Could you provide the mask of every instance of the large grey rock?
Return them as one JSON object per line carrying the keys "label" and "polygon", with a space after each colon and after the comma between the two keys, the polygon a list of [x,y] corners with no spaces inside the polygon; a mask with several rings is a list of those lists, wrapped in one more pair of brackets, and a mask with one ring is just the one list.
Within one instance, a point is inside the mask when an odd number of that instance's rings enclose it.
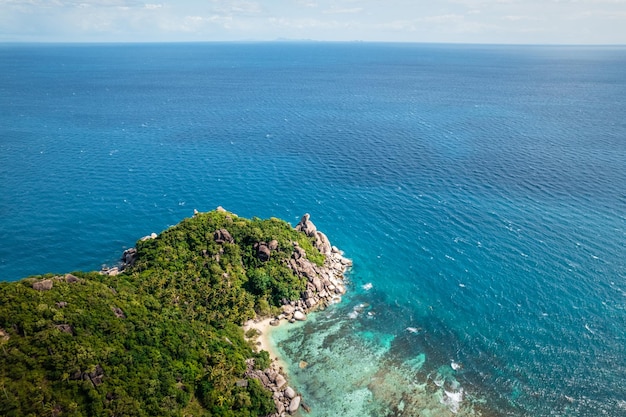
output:
{"label": "large grey rock", "polygon": [[293,317],[295,320],[302,321],[306,320],[306,316],[303,312],[298,310],[294,312]]}
{"label": "large grey rock", "polygon": [[300,259],[296,262],[298,263],[298,267],[296,273],[300,273],[304,277],[312,279],[318,275],[316,272],[314,267],[312,263],[306,259]]}
{"label": "large grey rock", "polygon": [[262,261],[262,262],[266,262],[269,261],[271,255],[271,251],[270,249],[265,242],[261,242],[257,244],[256,243],[257,255],[258,259]]}
{"label": "large grey rock", "polygon": [[268,387],[269,387],[271,382],[270,381],[268,377],[263,372],[259,372],[257,375],[257,377],[261,382],[263,386]]}
{"label": "large grey rock", "polygon": [[325,234],[319,231],[316,231],[315,235],[316,239],[316,247],[323,255],[328,256],[331,254],[331,244],[329,240]]}
{"label": "large grey rock", "polygon": [[103,274],[110,276],[117,276],[119,273],[120,272],[118,267],[113,267],[102,271]]}
{"label": "large grey rock", "polygon": [[128,249],[123,252],[122,259],[122,264],[121,269],[124,269],[129,266],[132,266],[135,262],[137,258],[137,249],[133,247]]}
{"label": "large grey rock", "polygon": [[284,394],[287,398],[292,399],[296,396],[295,390],[291,387],[289,386],[285,388]]}
{"label": "large grey rock", "polygon": [[76,283],[80,281],[81,280],[77,277],[71,274],[66,274],[65,277],[65,281],[68,283]]}
{"label": "large grey rock", "polygon": [[277,372],[270,369],[269,369],[265,371],[266,376],[268,377],[271,382],[275,383],[276,381],[276,379],[279,374]]}
{"label": "large grey rock", "polygon": [[317,291],[317,292],[321,292],[322,291],[324,287],[322,281],[316,276],[314,277],[313,277],[311,282]]}
{"label": "large grey rock", "polygon": [[298,260],[302,258],[306,258],[306,251],[302,248],[300,246],[294,245],[294,251],[293,256],[292,254],[293,259]]}
{"label": "large grey rock", "polygon": [[315,234],[317,230],[315,226],[310,220],[310,216],[307,212],[301,219],[300,222],[296,225],[295,230],[304,232],[307,236],[311,237],[315,237]]}
{"label": "large grey rock", "polygon": [[291,400],[288,408],[288,412],[291,414],[293,414],[298,410],[300,406],[301,398],[300,396],[296,396]]}
{"label": "large grey rock", "polygon": [[159,236],[154,232],[149,235],[145,236],[140,239],[141,241],[145,241],[153,239],[155,239]]}
{"label": "large grey rock", "polygon": [[53,287],[53,281],[48,279],[44,280],[38,281],[32,284],[32,288],[39,291],[47,291],[52,289]]}
{"label": "large grey rock", "polygon": [[234,243],[234,240],[231,234],[225,229],[219,229],[214,232],[214,241],[219,244],[228,243]]}
{"label": "large grey rock", "polygon": [[282,389],[282,387],[286,384],[286,380],[283,375],[279,374],[276,377],[274,382],[278,389]]}

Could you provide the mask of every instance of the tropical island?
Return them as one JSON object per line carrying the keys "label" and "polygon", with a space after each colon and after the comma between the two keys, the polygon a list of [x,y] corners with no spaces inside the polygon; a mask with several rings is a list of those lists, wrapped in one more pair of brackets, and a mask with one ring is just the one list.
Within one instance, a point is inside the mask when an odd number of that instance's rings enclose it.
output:
{"label": "tropical island", "polygon": [[259,348],[259,320],[276,325],[281,321],[305,320],[308,312],[337,301],[344,291],[343,274],[351,263],[305,215],[295,228],[280,219],[244,219],[219,207],[212,212],[199,213],[162,232],[141,239],[123,254],[120,265],[100,271],[34,276],[15,282],[0,282],[0,416],[281,416],[294,413],[305,404],[267,351]]}

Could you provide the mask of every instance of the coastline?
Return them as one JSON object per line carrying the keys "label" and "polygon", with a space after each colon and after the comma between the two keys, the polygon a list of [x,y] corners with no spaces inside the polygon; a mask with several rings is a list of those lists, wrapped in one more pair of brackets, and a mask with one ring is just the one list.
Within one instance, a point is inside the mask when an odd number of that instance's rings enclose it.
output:
{"label": "coastline", "polygon": [[257,330],[257,336],[250,340],[256,340],[256,345],[259,350],[264,350],[268,352],[272,363],[277,363],[279,367],[287,371],[287,367],[285,362],[280,356],[275,347],[271,341],[271,332],[275,327],[270,324],[274,319],[272,316],[260,319],[253,319],[246,322],[243,326],[244,334],[251,329]]}
{"label": "coastline", "polygon": [[255,317],[242,325],[245,334],[252,329],[256,330],[256,334],[247,339],[256,344],[257,349],[267,351],[270,358],[270,368],[263,370],[253,370],[254,362],[250,362],[245,376],[259,380],[264,387],[272,392],[277,411],[270,417],[283,417],[294,414],[301,408],[308,412],[310,408],[305,404],[301,394],[297,392],[297,387],[289,386],[289,369],[285,360],[281,357],[271,339],[271,333],[276,327],[307,320],[307,314],[341,301],[341,297],[345,292],[345,274],[352,265],[352,261],[344,257],[342,251],[331,245],[325,234],[317,230],[315,226],[310,220],[310,214],[305,214],[294,229],[303,232],[309,237],[315,239],[314,245],[325,258],[324,264],[320,267],[309,260],[304,250],[294,242],[294,253],[288,264],[296,275],[307,280],[307,288],[298,300],[290,301],[285,300],[281,308],[281,313],[270,317]]}

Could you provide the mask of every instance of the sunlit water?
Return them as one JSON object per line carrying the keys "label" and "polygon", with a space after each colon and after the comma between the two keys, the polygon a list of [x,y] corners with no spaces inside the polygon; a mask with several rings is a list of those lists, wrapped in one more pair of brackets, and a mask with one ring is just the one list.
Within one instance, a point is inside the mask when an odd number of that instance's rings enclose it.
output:
{"label": "sunlit water", "polygon": [[312,44],[95,45],[1,45],[0,59],[0,274],[6,281],[37,273],[97,269],[112,262],[139,237],[161,230],[192,214],[193,209],[208,210],[220,205],[243,216],[281,217],[295,224],[305,212],[354,261],[347,298],[298,326],[282,326],[273,336],[313,416],[452,415],[571,416],[626,415],[626,91],[626,48]]}

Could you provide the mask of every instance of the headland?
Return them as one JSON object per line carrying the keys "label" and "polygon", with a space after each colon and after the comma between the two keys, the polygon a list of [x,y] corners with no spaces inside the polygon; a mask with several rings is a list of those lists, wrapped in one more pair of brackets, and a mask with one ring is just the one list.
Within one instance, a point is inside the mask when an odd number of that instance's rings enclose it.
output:
{"label": "headland", "polygon": [[220,207],[213,211],[195,214],[159,234],[154,233],[137,241],[136,246],[125,251],[120,264],[97,272],[75,271],[69,274],[47,274],[0,284],[0,379],[3,389],[0,414],[8,416],[31,415],[181,415],[284,416],[307,406],[295,387],[289,386],[285,371],[267,339],[267,329],[278,324],[305,320],[310,312],[338,301],[345,291],[344,274],[351,264],[312,223],[308,214],[294,227],[279,219],[244,219]]}

